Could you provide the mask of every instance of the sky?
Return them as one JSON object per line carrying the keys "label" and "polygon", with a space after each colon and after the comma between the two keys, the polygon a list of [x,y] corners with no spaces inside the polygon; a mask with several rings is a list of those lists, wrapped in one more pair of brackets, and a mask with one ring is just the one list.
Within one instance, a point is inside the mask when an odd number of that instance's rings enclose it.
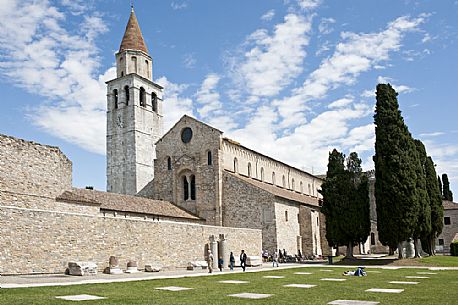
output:
{"label": "sky", "polygon": [[[153,80],[164,87],[164,131],[168,130],[185,113],[224,131],[225,136],[233,139],[248,147],[314,174],[326,173],[328,154],[334,147],[346,154],[355,151],[361,156],[364,170],[373,169],[375,88],[378,83],[391,83],[397,91],[401,111],[412,135],[423,142],[435,162],[437,174],[448,173],[453,193],[458,198],[458,93],[456,87],[458,80],[458,0],[362,0],[342,1],[320,0],[239,0],[224,1],[204,0],[135,0],[134,7],[146,44],[153,59]],[[0,0],[0,133],[59,147],[73,162],[73,184],[78,187],[93,186],[101,191],[106,189],[105,139],[106,135],[106,81],[115,78],[115,59],[130,13],[130,0],[59,0]]]}

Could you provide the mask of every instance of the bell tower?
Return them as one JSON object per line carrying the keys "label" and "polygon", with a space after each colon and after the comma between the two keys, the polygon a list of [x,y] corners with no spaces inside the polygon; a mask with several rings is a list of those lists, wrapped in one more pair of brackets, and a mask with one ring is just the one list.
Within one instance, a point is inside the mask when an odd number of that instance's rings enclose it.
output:
{"label": "bell tower", "polygon": [[156,156],[155,144],[163,134],[163,115],[162,110],[163,88],[159,85],[153,82],[153,60],[149,53],[141,32],[133,6],[119,50],[115,55],[116,63],[117,77],[107,82],[107,192],[135,195],[145,187],[154,177],[154,160]]}

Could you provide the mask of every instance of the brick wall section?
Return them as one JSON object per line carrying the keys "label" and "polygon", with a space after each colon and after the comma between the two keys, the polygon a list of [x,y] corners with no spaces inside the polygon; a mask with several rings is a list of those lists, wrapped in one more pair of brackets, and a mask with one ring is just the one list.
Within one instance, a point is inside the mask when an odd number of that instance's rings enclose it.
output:
{"label": "brick wall section", "polygon": [[44,145],[0,134],[0,190],[5,191],[31,194],[48,197],[54,197],[60,194],[63,190],[71,188],[72,180],[72,162],[56,147]]}
{"label": "brick wall section", "polygon": [[82,214],[26,209],[11,207],[0,207],[0,270],[1,274],[42,273],[63,273],[69,261],[95,261],[98,265],[100,271],[108,265],[108,259],[111,254],[120,258],[120,264],[124,269],[128,260],[137,260],[141,269],[145,263],[158,262],[169,269],[185,267],[190,260],[203,260],[209,235],[214,234],[217,238],[220,233],[226,234],[228,251],[234,251],[237,255],[243,247],[249,255],[258,255],[261,250],[261,231],[257,230],[207,226],[191,224],[145,220],[138,220],[120,217],[104,217],[97,215]]}

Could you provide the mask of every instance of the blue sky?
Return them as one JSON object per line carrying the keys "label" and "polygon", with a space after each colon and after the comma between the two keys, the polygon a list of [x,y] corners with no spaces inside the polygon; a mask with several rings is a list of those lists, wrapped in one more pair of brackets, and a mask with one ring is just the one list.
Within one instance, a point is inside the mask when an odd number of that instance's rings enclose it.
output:
{"label": "blue sky", "polygon": [[[261,0],[242,0],[220,1],[208,0],[140,1],[136,0],[135,9],[145,41],[154,60],[153,79],[165,87],[165,131],[184,114],[189,114],[222,130],[226,135],[253,149],[316,174],[325,173],[329,150],[335,147],[348,155],[350,151],[357,151],[362,156],[364,169],[371,169],[374,142],[373,110],[375,102],[374,91],[378,82],[390,82],[398,91],[401,110],[413,136],[422,140],[437,165],[437,174],[448,173],[456,197],[458,193],[458,126],[456,122],[458,95],[456,88],[458,65],[458,0],[432,1],[395,0],[391,1]],[[112,0],[90,1],[0,0],[0,88],[1,92],[0,133],[57,146],[73,161],[74,186],[92,185],[101,190],[105,190],[105,126],[106,90],[104,81],[114,78],[114,53],[118,50],[130,12],[130,1]]]}

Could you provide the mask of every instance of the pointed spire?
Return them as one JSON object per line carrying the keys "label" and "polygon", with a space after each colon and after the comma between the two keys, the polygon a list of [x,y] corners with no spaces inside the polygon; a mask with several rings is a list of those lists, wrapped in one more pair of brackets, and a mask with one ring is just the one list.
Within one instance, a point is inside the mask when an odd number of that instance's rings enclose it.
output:
{"label": "pointed spire", "polygon": [[130,17],[128,22],[126,28],[120,47],[119,52],[130,49],[131,50],[139,50],[144,52],[148,54],[148,50],[143,38],[137,19],[134,12],[133,5],[132,3]]}

